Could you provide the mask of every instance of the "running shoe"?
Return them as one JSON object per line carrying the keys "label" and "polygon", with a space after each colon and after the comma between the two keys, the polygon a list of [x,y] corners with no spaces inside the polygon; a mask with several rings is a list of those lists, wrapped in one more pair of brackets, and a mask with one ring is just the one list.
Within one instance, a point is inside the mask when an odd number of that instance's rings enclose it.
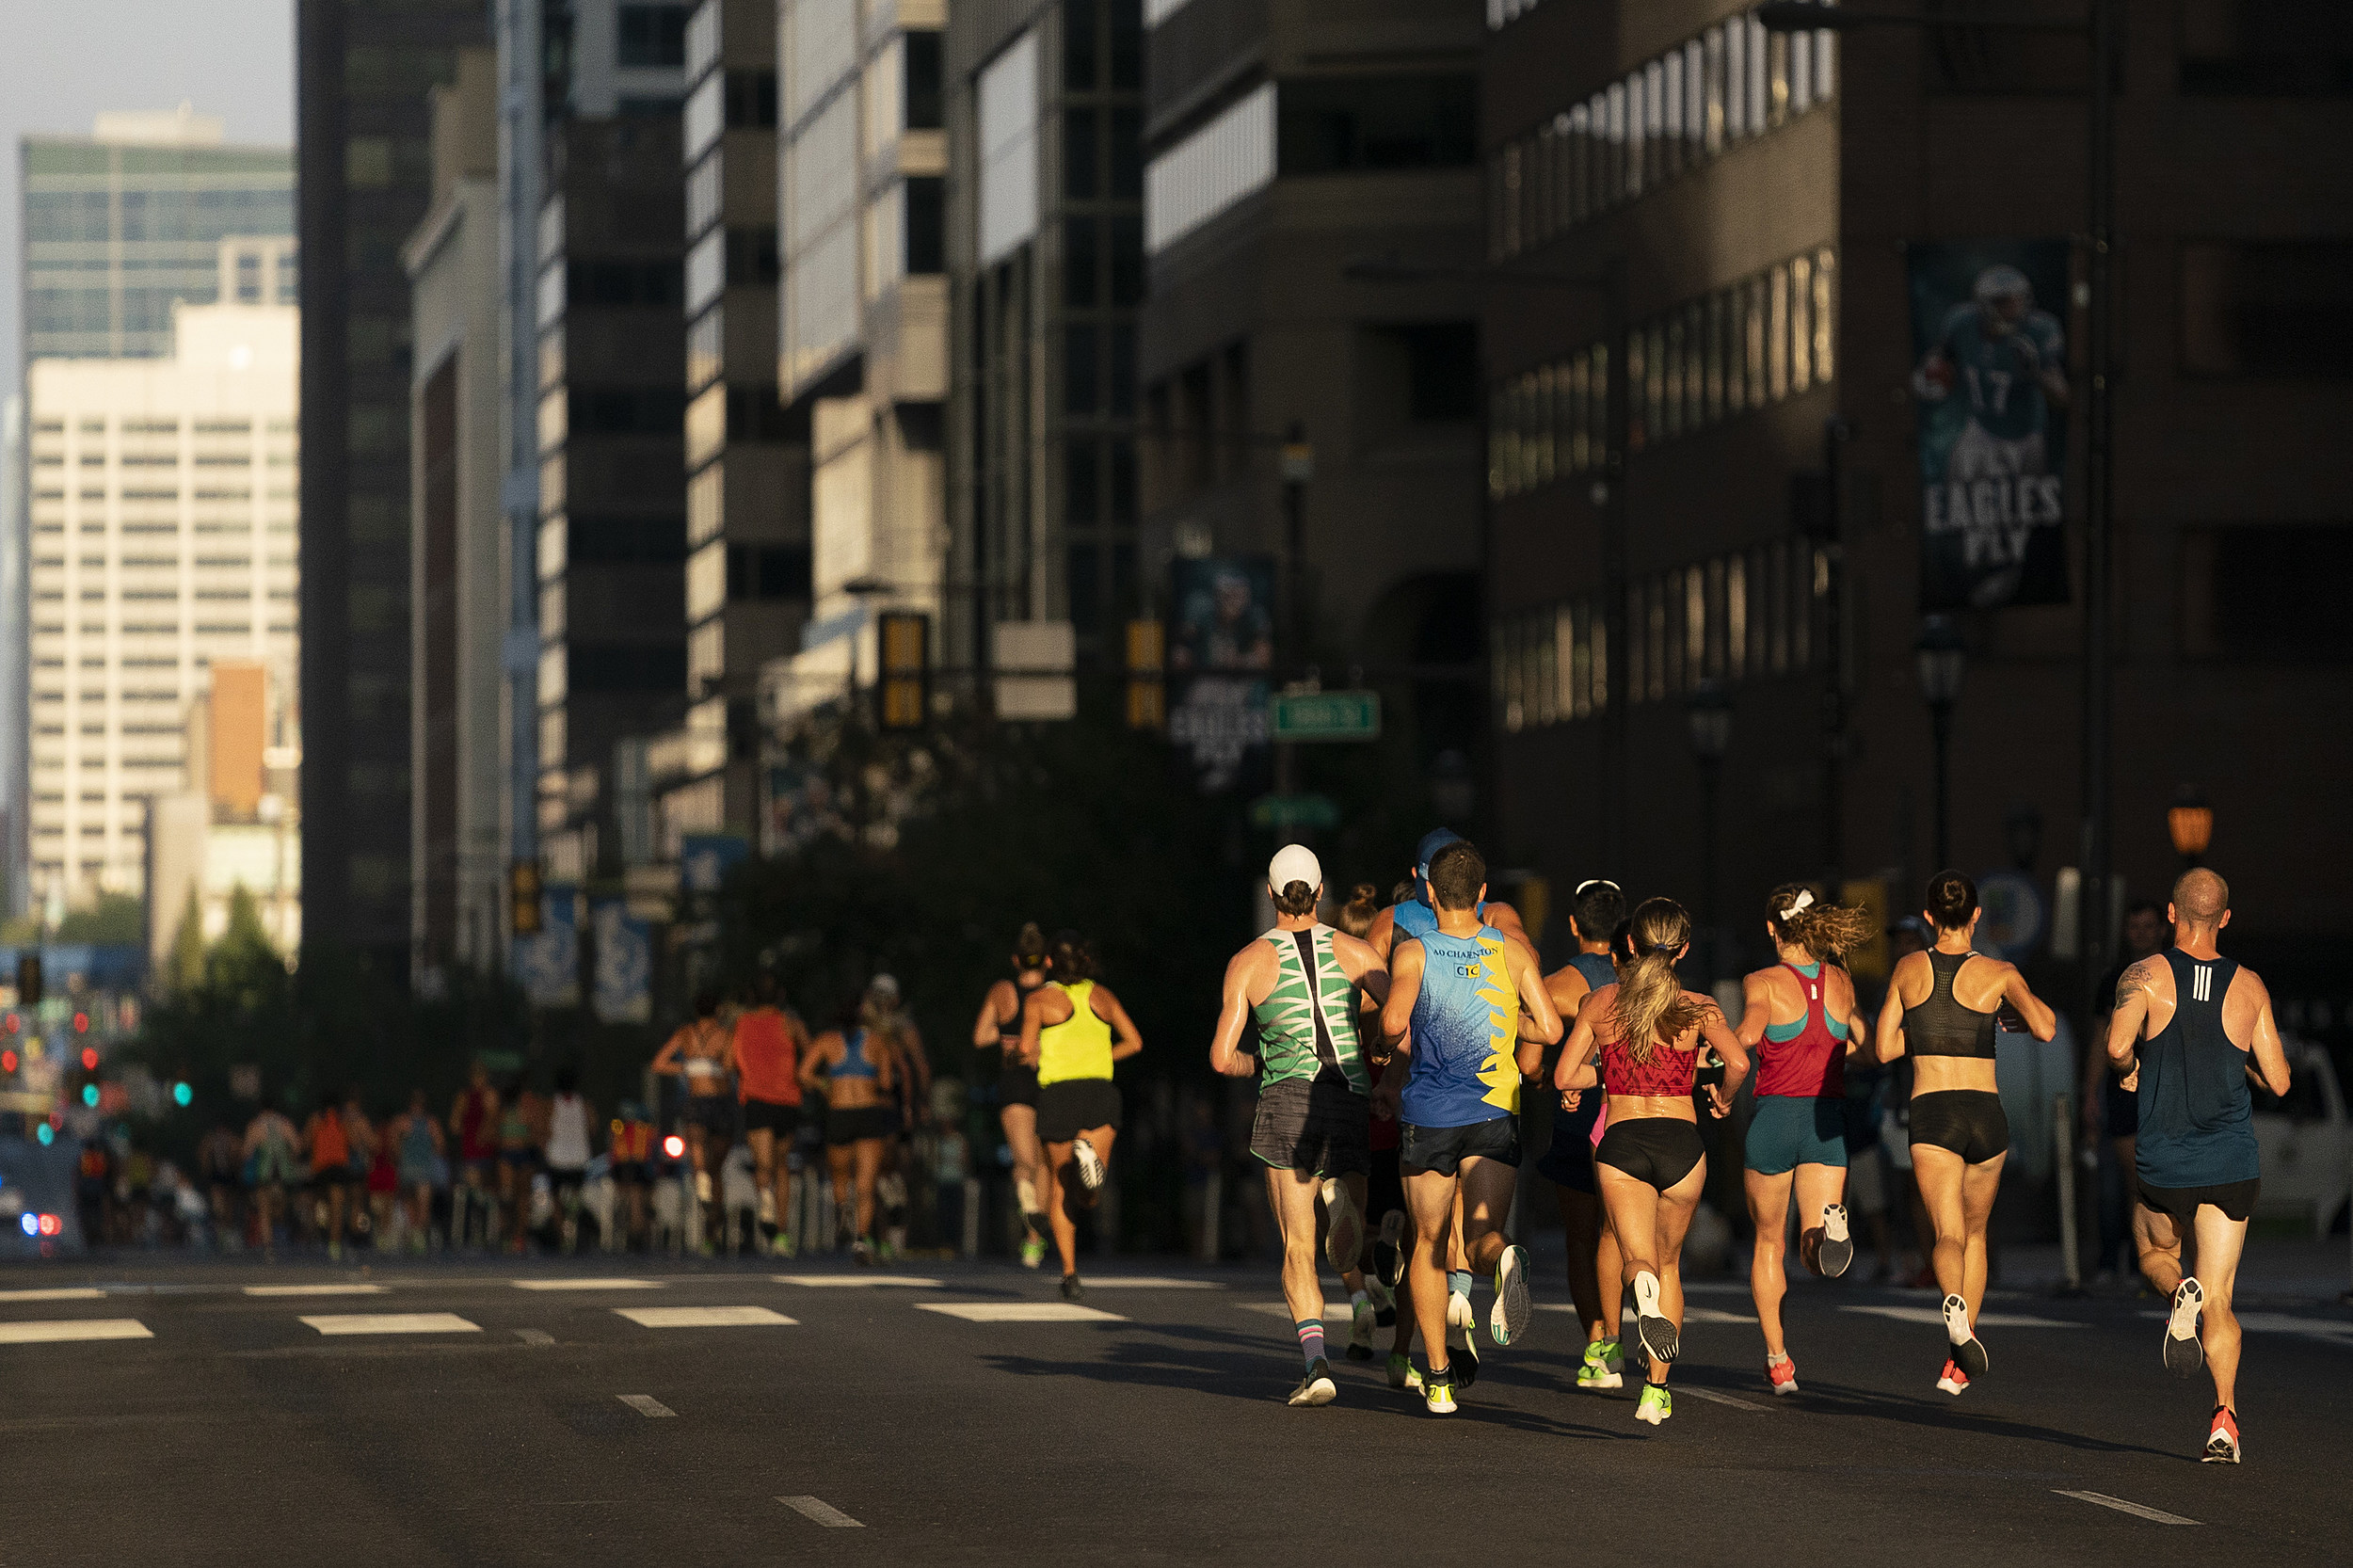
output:
{"label": "running shoe", "polygon": [[1084,1289],[1076,1272],[1063,1275],[1060,1289],[1064,1301],[1071,1303],[1079,1303],[1084,1300]]}
{"label": "running shoe", "polygon": [[2180,1378],[2193,1377],[2203,1366],[2204,1356],[2199,1334],[2203,1299],[2202,1287],[2195,1277],[2184,1277],[2173,1295],[2163,1345],[2163,1363],[2168,1371]]}
{"label": "running shoe", "polygon": [[1337,1397],[1337,1387],[1325,1358],[1318,1356],[1306,1371],[1302,1382],[1289,1397],[1287,1403],[1293,1407],[1313,1407],[1327,1404]]}
{"label": "running shoe", "polygon": [[1390,1289],[1376,1277],[1368,1275],[1365,1280],[1365,1290],[1374,1308],[1376,1325],[1385,1328],[1394,1326],[1396,1312],[1395,1301]]}
{"label": "running shoe", "polygon": [[1771,1392],[1776,1396],[1793,1395],[1800,1391],[1793,1359],[1785,1355],[1778,1363],[1768,1361],[1766,1369]]}
{"label": "running shoe", "polygon": [[1827,1204],[1822,1210],[1822,1239],[1817,1255],[1821,1274],[1835,1277],[1845,1274],[1853,1260],[1854,1247],[1849,1234],[1848,1211],[1842,1204]]}
{"label": "running shoe", "polygon": [[777,1222],[773,1190],[762,1190],[758,1196],[757,1220],[763,1226],[774,1226]]}
{"label": "running shoe", "polygon": [[1025,1220],[1034,1229],[1042,1217],[1042,1212],[1033,1182],[1028,1176],[1017,1176],[1016,1182],[1017,1205]]}
{"label": "running shoe", "polygon": [[1460,1354],[1455,1357],[1449,1368],[1465,1388],[1476,1383],[1479,1368],[1479,1358],[1475,1338],[1476,1317],[1467,1295],[1450,1292],[1448,1306],[1448,1322],[1449,1329],[1459,1329],[1461,1334]]}
{"label": "running shoe", "polygon": [[1970,1377],[1949,1357],[1944,1364],[1935,1386],[1941,1391],[1957,1396],[1966,1391],[1970,1384]]}
{"label": "running shoe", "polygon": [[1374,1273],[1391,1290],[1401,1287],[1409,1252],[1404,1241],[1405,1216],[1402,1211],[1392,1209],[1384,1215],[1374,1251]]}
{"label": "running shoe", "polygon": [[1421,1381],[1426,1408],[1433,1415],[1448,1415],[1456,1412],[1457,1368],[1450,1366],[1443,1370],[1424,1372]]}
{"label": "running shoe", "polygon": [[1527,1272],[1527,1259],[1524,1248],[1514,1245],[1506,1247],[1497,1264],[1495,1278],[1495,1299],[1491,1308],[1490,1328],[1497,1346],[1511,1345],[1528,1327],[1532,1310]]}
{"label": "running shoe", "polygon": [[1375,1328],[1375,1313],[1369,1299],[1360,1296],[1352,1301],[1352,1330],[1346,1354],[1350,1360],[1369,1361],[1374,1357],[1373,1340]]}
{"label": "running shoe", "polygon": [[1645,1384],[1639,1400],[1635,1419],[1656,1426],[1663,1425],[1673,1415],[1672,1395],[1663,1384]]}
{"label": "running shoe", "polygon": [[1392,1352],[1387,1359],[1387,1379],[1392,1389],[1421,1391],[1423,1384],[1421,1374],[1413,1365],[1409,1356],[1402,1352]]}
{"label": "running shoe", "polygon": [[1044,1259],[1047,1249],[1044,1240],[1035,1234],[1025,1236],[1020,1245],[1020,1260],[1023,1267],[1033,1270],[1039,1267]]}
{"label": "running shoe", "polygon": [[1577,1375],[1577,1386],[1581,1389],[1599,1391],[1620,1389],[1623,1384],[1623,1366],[1616,1339],[1602,1339],[1589,1342]]}
{"label": "running shoe", "polygon": [[1075,1140],[1073,1151],[1081,1183],[1088,1192],[1095,1192],[1102,1187],[1106,1175],[1105,1165],[1089,1140],[1082,1136]]}
{"label": "running shoe", "polygon": [[789,1233],[778,1231],[772,1240],[771,1248],[774,1256],[785,1258],[795,1257],[797,1249],[794,1240]]}
{"label": "running shoe", "polygon": [[2233,1411],[2218,1405],[2213,1412],[2209,1435],[2201,1458],[2203,1463],[2237,1464],[2241,1462],[2241,1446],[2238,1427]]}
{"label": "running shoe", "polygon": [[1645,1270],[1637,1274],[1633,1287],[1639,1338],[1648,1358],[1659,1364],[1672,1364],[1677,1357],[1679,1347],[1677,1326],[1662,1313],[1660,1282],[1654,1273]]}
{"label": "running shoe", "polygon": [[1363,1247],[1363,1223],[1345,1184],[1339,1178],[1327,1178],[1321,1185],[1321,1193],[1328,1217],[1326,1253],[1332,1266],[1345,1273],[1358,1268]]}
{"label": "running shoe", "polygon": [[873,1241],[865,1238],[861,1238],[853,1242],[852,1255],[855,1263],[862,1267],[872,1267],[876,1261],[876,1251]]}
{"label": "running shoe", "polygon": [[1952,1351],[1952,1361],[1969,1379],[1985,1375],[1990,1364],[1986,1351],[1973,1332],[1965,1302],[1959,1295],[1946,1295],[1943,1304],[1943,1315]]}

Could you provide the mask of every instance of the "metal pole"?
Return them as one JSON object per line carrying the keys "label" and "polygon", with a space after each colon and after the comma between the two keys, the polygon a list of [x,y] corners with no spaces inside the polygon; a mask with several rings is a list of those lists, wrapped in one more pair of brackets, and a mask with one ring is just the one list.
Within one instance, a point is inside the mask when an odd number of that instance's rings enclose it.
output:
{"label": "metal pole", "polygon": [[1702,906],[1705,934],[1704,954],[1708,981],[1712,985],[1721,976],[1719,965],[1719,852],[1718,800],[1721,764],[1717,759],[1704,757],[1700,761],[1702,798]]}
{"label": "metal pole", "polygon": [[2081,1293],[2081,1279],[2073,1141],[2073,1102],[2070,1095],[2062,1091],[2054,1101],[2054,1155],[2057,1176],[2061,1241],[2062,1288],[2068,1294]]}
{"label": "metal pole", "polygon": [[1605,468],[1607,511],[1603,520],[1606,679],[1604,688],[1608,756],[1603,771],[1604,866],[1609,876],[1623,879],[1627,875],[1627,773],[1630,763],[1627,672],[1630,652],[1626,566],[1630,508],[1628,499],[1631,393],[1628,372],[1629,313],[1626,257],[1622,252],[1610,258],[1606,274],[1608,451]]}
{"label": "metal pole", "polygon": [[1949,751],[1952,704],[1946,700],[1930,703],[1933,742],[1934,778],[1933,817],[1934,863],[1940,872],[1951,865],[1949,847]]}
{"label": "metal pole", "polygon": [[1833,414],[1824,423],[1824,469],[1825,486],[1823,531],[1827,583],[1824,648],[1826,671],[1822,701],[1824,780],[1823,864],[1827,879],[1834,890],[1843,873],[1843,771],[1847,749],[1845,694],[1845,580],[1843,555],[1843,521],[1840,491],[1842,447],[1849,431],[1842,416]]}
{"label": "metal pole", "polygon": [[[1310,606],[1307,583],[1305,508],[1305,489],[1313,460],[1304,422],[1292,419],[1286,427],[1282,462],[1284,522],[1285,622],[1282,653],[1284,683],[1305,679],[1309,654]],[[1297,792],[1297,758],[1295,745],[1279,741],[1274,744],[1275,792],[1287,798]],[[1305,838],[1294,829],[1277,826],[1277,837]]]}
{"label": "metal pole", "polygon": [[2086,425],[2088,438],[2082,717],[2083,895],[2079,907],[2083,929],[2084,1016],[2088,1032],[2098,1016],[2098,984],[2109,963],[2113,934],[2107,917],[2112,857],[2110,810],[2113,680],[2110,643],[2113,479],[2111,358],[2114,232],[2114,84],[2119,50],[2114,0],[2089,0],[2091,70],[2089,170],[2089,379]]}

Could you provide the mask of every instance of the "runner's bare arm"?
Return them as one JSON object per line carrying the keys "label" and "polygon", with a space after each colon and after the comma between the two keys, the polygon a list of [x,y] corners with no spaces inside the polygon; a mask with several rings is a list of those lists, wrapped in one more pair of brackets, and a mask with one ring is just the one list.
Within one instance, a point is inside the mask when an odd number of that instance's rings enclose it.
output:
{"label": "runner's bare arm", "polygon": [[1771,998],[1768,971],[1759,970],[1747,975],[1743,981],[1743,1010],[1736,1033],[1744,1045],[1753,1049],[1763,1040],[1767,1028],[1771,1023]]}
{"label": "runner's bare arm", "polygon": [[1419,941],[1410,938],[1392,947],[1389,963],[1390,988],[1381,1015],[1381,1028],[1393,1051],[1390,1063],[1373,1096],[1374,1112],[1391,1120],[1396,1116],[1403,1085],[1410,1071],[1412,1016],[1423,971],[1424,951]]}
{"label": "runner's bare arm", "polygon": [[1260,952],[1268,951],[1266,943],[1256,941],[1231,958],[1225,975],[1221,1007],[1209,1054],[1212,1070],[1225,1077],[1247,1078],[1257,1074],[1257,1058],[1238,1048],[1253,1002],[1250,995]]}
{"label": "runner's bare arm", "polygon": [[1144,1048],[1140,1033],[1116,996],[1107,987],[1097,983],[1090,1000],[1097,1016],[1110,1025],[1114,1034],[1112,1060],[1116,1063],[1138,1054]]}
{"label": "runner's bare arm", "polygon": [[1384,959],[1368,941],[1350,936],[1343,933],[1335,933],[1333,939],[1335,954],[1342,966],[1343,972],[1352,982],[1359,984],[1376,1002],[1385,1001],[1389,986],[1389,979]]}
{"label": "runner's bare arm", "polygon": [[1596,1044],[1593,1020],[1600,1009],[1581,1006],[1555,1068],[1554,1087],[1564,1094],[1563,1109],[1576,1109],[1574,1098],[1578,1091],[1597,1086],[1598,1077],[1592,1064]]}
{"label": "runner's bare arm", "polygon": [[1845,1007],[1849,1034],[1847,1059],[1852,1059],[1862,1054],[1868,1048],[1870,1033],[1869,1023],[1863,1011],[1850,976],[1845,978],[1847,992]]}
{"label": "runner's bare arm", "polygon": [[658,1050],[651,1064],[651,1072],[677,1077],[681,1070],[678,1064],[678,1059],[687,1033],[684,1029],[673,1033]]}
{"label": "runner's bare arm", "polygon": [[1003,1016],[1001,1005],[1003,992],[1012,988],[1010,982],[1000,980],[992,984],[985,995],[972,1031],[972,1044],[977,1049],[999,1046]]}
{"label": "runner's bare arm", "polygon": [[2034,995],[2022,973],[2013,966],[2009,966],[2004,980],[2003,999],[2018,1012],[2033,1038],[2047,1043],[2055,1037],[2057,1031],[2057,1014],[2049,1005]]}
{"label": "runner's bare arm", "polygon": [[830,1032],[819,1036],[808,1050],[803,1054],[796,1077],[805,1090],[815,1090],[821,1087],[824,1070],[830,1064],[836,1044],[840,1039],[837,1033]]}
{"label": "runner's bare arm", "polygon": [[1561,1041],[1564,1024],[1536,961],[1524,948],[1506,948],[1507,970],[1512,974],[1520,998],[1522,1021],[1514,1061],[1524,1078],[1541,1072],[1545,1047]]}
{"label": "runner's bare arm", "polygon": [[2253,1065],[2259,1070],[2265,1087],[2276,1096],[2285,1096],[2290,1086],[2290,1068],[2277,1027],[2267,988],[2253,972],[2242,967],[2233,981],[2233,987],[2243,983],[2252,984],[2258,999],[2258,1008],[2250,1054]]}
{"label": "runner's bare arm", "polygon": [[1885,998],[1880,1015],[1875,1056],[1882,1064],[1892,1063],[1904,1054],[1906,1044],[1903,1032],[1903,1004],[1901,995],[1901,982],[1907,967],[1917,954],[1910,954],[1898,960],[1891,974]]}
{"label": "runner's bare arm", "polygon": [[1749,1052],[1741,1040],[1709,999],[1693,992],[1694,999],[1706,1004],[1701,1026],[1703,1038],[1717,1050],[1726,1068],[1721,1084],[1709,1085],[1714,1113],[1720,1118],[1729,1114],[1735,1093],[1749,1072],[1751,1064]]}
{"label": "runner's bare arm", "polygon": [[2105,1056],[2129,1085],[2135,1084],[2137,1048],[2148,1016],[2154,968],[2162,967],[2158,960],[2145,959],[2127,967],[2120,979],[2110,1013],[2105,1048]]}

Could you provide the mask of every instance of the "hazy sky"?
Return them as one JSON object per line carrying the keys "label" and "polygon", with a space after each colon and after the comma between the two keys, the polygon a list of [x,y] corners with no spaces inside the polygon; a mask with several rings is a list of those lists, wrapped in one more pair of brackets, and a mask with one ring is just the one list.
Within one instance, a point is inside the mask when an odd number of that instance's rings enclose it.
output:
{"label": "hazy sky", "polygon": [[20,375],[21,213],[19,137],[28,133],[89,134],[95,114],[110,109],[169,109],[187,100],[198,112],[222,118],[232,143],[288,145],[294,138],[294,0],[0,0],[7,46],[0,48],[0,394],[16,390]]}

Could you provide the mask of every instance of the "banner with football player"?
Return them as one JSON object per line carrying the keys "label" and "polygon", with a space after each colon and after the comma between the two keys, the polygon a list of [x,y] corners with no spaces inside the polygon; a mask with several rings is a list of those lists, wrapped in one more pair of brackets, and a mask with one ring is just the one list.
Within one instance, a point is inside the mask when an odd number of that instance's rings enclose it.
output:
{"label": "banner with football player", "polygon": [[2065,319],[2071,252],[2066,240],[1993,240],[1912,243],[1908,258],[1923,526],[1921,608],[1926,611],[2054,604],[2070,600],[2063,480],[2070,403]]}

